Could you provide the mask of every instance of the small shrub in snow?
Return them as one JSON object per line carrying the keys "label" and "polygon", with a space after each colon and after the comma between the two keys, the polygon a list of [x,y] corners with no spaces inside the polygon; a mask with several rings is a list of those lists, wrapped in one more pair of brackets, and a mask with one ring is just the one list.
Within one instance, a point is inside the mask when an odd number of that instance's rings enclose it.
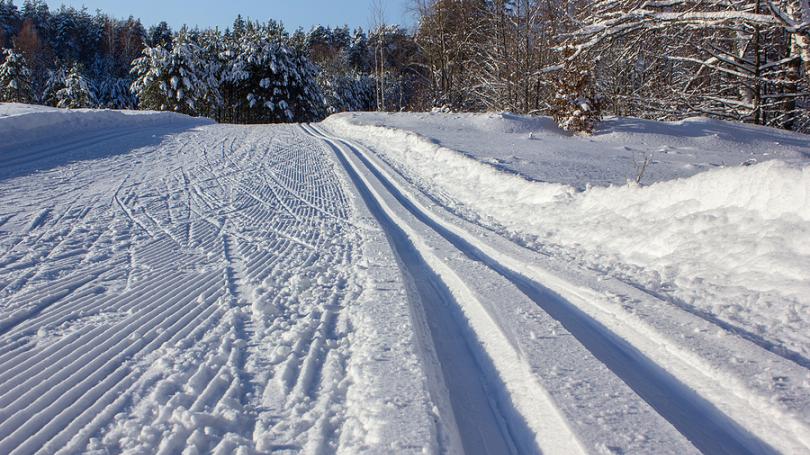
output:
{"label": "small shrub in snow", "polygon": [[574,61],[566,64],[557,81],[555,96],[551,103],[551,114],[561,129],[569,132],[591,134],[601,118],[601,99],[597,94],[593,76],[590,70],[581,63]]}
{"label": "small shrub in snow", "polygon": [[33,92],[31,80],[31,73],[26,64],[24,57],[20,54],[15,52],[11,49],[3,50],[4,61],[0,66],[0,101],[9,102],[29,103],[33,101]]}

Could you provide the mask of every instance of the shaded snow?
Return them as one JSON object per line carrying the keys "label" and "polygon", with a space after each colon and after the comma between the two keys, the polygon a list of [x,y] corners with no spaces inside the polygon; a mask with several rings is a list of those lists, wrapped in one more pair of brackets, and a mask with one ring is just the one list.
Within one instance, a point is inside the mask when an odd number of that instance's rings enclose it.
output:
{"label": "shaded snow", "polygon": [[127,129],[176,125],[201,125],[214,123],[208,119],[190,117],[186,115],[169,112],[85,109],[66,109],[15,103],[0,103],[0,147],[18,144],[35,143],[52,138],[60,140],[101,130]]}

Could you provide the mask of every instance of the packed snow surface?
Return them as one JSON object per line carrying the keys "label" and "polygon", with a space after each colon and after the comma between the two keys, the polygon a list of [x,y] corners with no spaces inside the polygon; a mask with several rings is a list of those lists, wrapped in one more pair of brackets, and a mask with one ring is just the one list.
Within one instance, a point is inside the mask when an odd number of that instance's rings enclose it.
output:
{"label": "packed snow surface", "polygon": [[[421,187],[458,212],[512,236],[528,246],[572,259],[630,282],[746,332],[779,350],[810,360],[810,165],[810,137],[771,129],[702,119],[666,123],[629,119],[609,119],[593,137],[569,137],[555,128],[549,119],[529,119],[511,115],[403,114],[340,114],[325,121],[332,130],[372,146]],[[653,155],[642,182],[656,182],[642,187],[625,181],[633,176],[632,150]],[[507,155],[514,157],[507,171],[491,162]]]}
{"label": "packed snow surface", "polygon": [[[568,163],[548,159],[529,177],[474,150],[508,146],[517,133],[547,156],[590,139],[566,137],[538,119],[493,115],[337,115],[318,125],[220,126],[178,114],[55,109],[0,104],[0,352],[0,453],[494,453],[802,453],[810,450],[810,362],[807,355],[807,281],[808,170],[800,136],[698,120],[690,122],[738,132],[708,141],[727,164],[705,172],[663,171],[640,185],[623,183],[625,168],[593,163],[586,179],[570,174],[577,151],[566,152]],[[642,122],[641,136],[654,133],[662,143],[697,144],[702,136],[683,138],[678,125]],[[727,146],[747,130],[748,142],[778,140],[785,146],[769,155]],[[463,152],[439,145],[442,130],[472,144]],[[639,137],[627,134],[628,147],[641,148]],[[633,120],[617,120],[611,136]]]}
{"label": "packed snow surface", "polygon": [[[167,113],[155,124],[151,115],[110,112],[57,112],[35,108],[24,115],[58,133],[72,133],[76,125],[108,120],[107,127],[83,134],[81,142],[46,139],[26,148],[0,147],[0,453],[62,452],[180,453],[185,450],[221,453],[265,453],[277,450],[314,452],[365,447],[431,447],[433,417],[406,304],[393,256],[381,246],[364,245],[362,220],[330,158],[314,139],[294,127],[226,127]],[[132,120],[118,124],[120,115]],[[380,363],[387,356],[396,361]]]}

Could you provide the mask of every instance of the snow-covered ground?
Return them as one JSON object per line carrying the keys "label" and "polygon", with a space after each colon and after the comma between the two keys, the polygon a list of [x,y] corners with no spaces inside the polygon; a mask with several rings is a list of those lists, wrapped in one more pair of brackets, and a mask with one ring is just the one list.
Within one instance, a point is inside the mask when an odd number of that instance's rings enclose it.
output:
{"label": "snow-covered ground", "polygon": [[[334,132],[366,142],[421,188],[458,213],[493,228],[531,248],[568,259],[626,281],[734,329],[792,358],[810,359],[810,160],[810,137],[767,128],[697,118],[672,124],[631,119],[609,119],[593,137],[570,137],[557,130],[548,119],[527,119],[509,115],[409,114],[341,114],[325,121]],[[627,183],[636,173],[633,152],[653,156],[641,183],[656,183],[642,186]]]}
{"label": "snow-covered ground", "polygon": [[68,143],[75,138],[81,139],[92,133],[105,130],[109,133],[123,134],[140,128],[159,126],[174,126],[182,128],[191,124],[214,123],[209,120],[194,119],[168,112],[84,109],[61,109],[50,107],[11,103],[1,103],[0,108],[0,135],[3,139],[0,146],[7,147],[14,145],[19,149],[25,149],[50,139],[55,142]]}
{"label": "snow-covered ground", "polygon": [[[801,453],[810,450],[810,386],[807,235],[810,222],[810,175],[803,136],[696,119],[678,125],[611,119],[594,138],[565,138],[544,120],[492,115],[365,114],[333,116],[321,125],[229,126],[167,113],[63,110],[0,104],[0,189],[0,453],[691,453]],[[666,147],[677,152],[654,157],[640,186],[624,184],[635,151],[655,152]]]}
{"label": "snow-covered ground", "polygon": [[588,185],[596,186],[621,185],[638,177],[639,168],[649,156],[650,162],[642,176],[642,184],[687,177],[715,168],[750,164],[776,159],[798,165],[810,163],[810,142],[806,136],[770,128],[699,118],[688,119],[680,122],[658,122],[632,118],[609,118],[602,122],[593,136],[572,136],[558,129],[551,118],[529,118],[510,114],[380,113],[354,113],[335,116],[329,122],[339,119],[358,124],[394,128],[417,133],[428,141],[492,165],[499,169],[519,174],[530,179],[550,183],[559,183],[583,189]]}
{"label": "snow-covered ground", "polygon": [[218,126],[167,113],[162,123],[144,126],[140,115],[128,115],[134,123],[113,125],[120,113],[86,113],[109,125],[67,145],[52,137],[72,133],[73,124],[54,123],[50,136],[31,148],[0,147],[0,453],[108,451],[135,453],[178,453],[185,448],[222,453],[265,453],[276,450],[317,452],[319,448],[431,447],[433,416],[409,318],[409,309],[393,255],[382,245],[362,243],[369,228],[331,158],[317,141],[295,127],[240,127]]}

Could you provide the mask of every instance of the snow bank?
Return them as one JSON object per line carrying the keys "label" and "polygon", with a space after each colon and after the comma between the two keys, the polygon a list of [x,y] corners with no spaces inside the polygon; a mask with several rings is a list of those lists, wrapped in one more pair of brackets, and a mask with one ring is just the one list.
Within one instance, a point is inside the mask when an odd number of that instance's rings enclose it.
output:
{"label": "snow bank", "polygon": [[461,152],[470,157],[503,170],[520,174],[532,180],[564,184],[583,189],[588,185],[597,186],[622,185],[629,179],[636,180],[638,167],[646,158],[650,161],[641,180],[643,184],[691,176],[711,169],[777,159],[790,163],[810,163],[810,141],[806,135],[770,128],[703,118],[692,118],[676,122],[660,122],[631,118],[609,118],[602,122],[593,136],[573,136],[560,130],[552,119],[545,117],[528,117],[505,113],[472,114],[468,113],[346,113],[348,122],[366,125],[385,126],[419,133],[439,145]]}
{"label": "snow bank", "polygon": [[421,187],[461,214],[498,229],[532,247],[569,257],[584,265],[603,270],[655,292],[665,295],[808,357],[810,353],[810,245],[810,165],[787,164],[778,160],[753,165],[721,168],[644,187],[633,185],[589,187],[582,191],[566,184],[533,182],[437,144],[435,139],[399,129],[359,124],[358,118],[340,114],[327,119],[324,124],[335,132],[367,144]]}
{"label": "snow bank", "polygon": [[214,123],[210,119],[196,118],[171,112],[77,109],[72,110],[13,103],[0,103],[0,138],[2,138],[2,146],[13,145],[37,140],[89,132],[89,131],[116,128],[131,128],[170,125],[200,125]]}

